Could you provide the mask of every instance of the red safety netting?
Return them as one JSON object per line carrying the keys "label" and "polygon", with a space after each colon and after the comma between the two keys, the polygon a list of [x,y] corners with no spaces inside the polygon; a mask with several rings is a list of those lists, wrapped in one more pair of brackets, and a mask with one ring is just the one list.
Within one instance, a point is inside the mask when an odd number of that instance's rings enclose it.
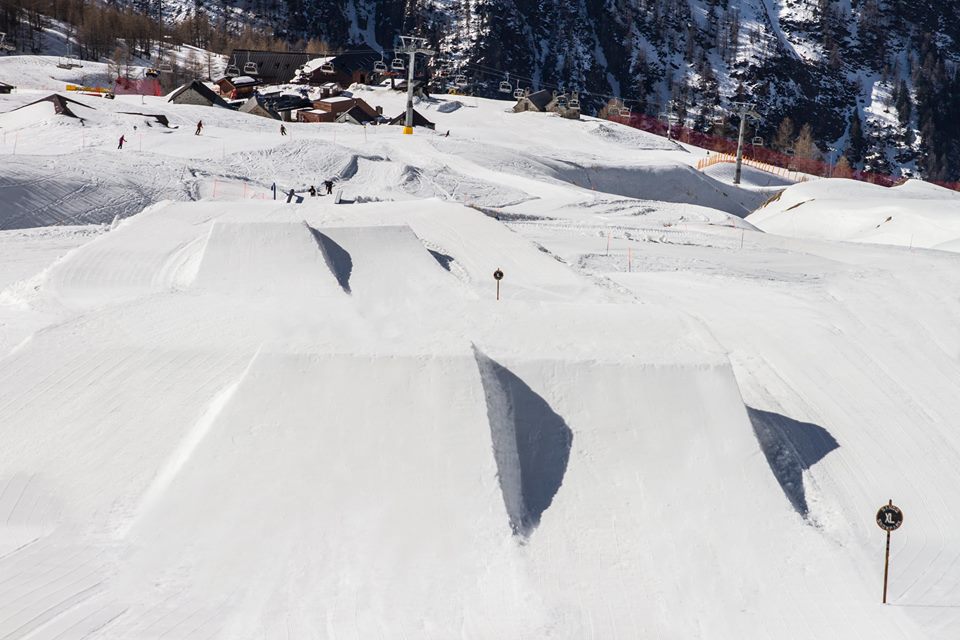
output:
{"label": "red safety netting", "polygon": [[[744,157],[751,160],[751,166],[769,165],[786,171],[822,177],[842,177],[890,187],[900,184],[906,179],[899,176],[859,170],[838,171],[835,165],[818,159],[802,158],[770,149],[760,145],[746,144],[744,150]],[[669,137],[684,143],[729,156],[735,156],[737,149],[737,140],[701,132],[685,126],[671,125],[669,129]],[[653,116],[642,114],[635,114],[630,116],[608,116],[609,120],[664,137],[668,136],[668,127],[664,121]],[[931,182],[951,190],[960,190],[960,182]]]}
{"label": "red safety netting", "polygon": [[159,80],[155,78],[130,79],[119,77],[115,80],[114,93],[118,95],[142,95],[159,96],[163,95]]}

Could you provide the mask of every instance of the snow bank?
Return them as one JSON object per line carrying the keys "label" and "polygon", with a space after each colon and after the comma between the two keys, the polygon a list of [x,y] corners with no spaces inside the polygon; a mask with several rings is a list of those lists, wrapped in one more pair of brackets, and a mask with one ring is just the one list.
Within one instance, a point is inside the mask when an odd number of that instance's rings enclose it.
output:
{"label": "snow bank", "polygon": [[749,217],[749,221],[765,231],[801,237],[952,250],[954,241],[960,239],[960,194],[937,186],[912,181],[891,189],[856,181],[832,179],[801,184],[789,188],[780,196]]}

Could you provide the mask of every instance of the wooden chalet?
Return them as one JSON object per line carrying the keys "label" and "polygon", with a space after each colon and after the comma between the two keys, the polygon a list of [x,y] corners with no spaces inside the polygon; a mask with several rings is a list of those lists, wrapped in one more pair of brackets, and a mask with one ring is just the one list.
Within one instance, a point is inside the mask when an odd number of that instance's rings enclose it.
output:
{"label": "wooden chalet", "polygon": [[228,57],[228,67],[233,66],[244,75],[255,77],[263,84],[281,84],[290,82],[300,68],[314,57],[311,53],[299,52],[282,52],[242,49],[234,49]]}
{"label": "wooden chalet", "polygon": [[241,99],[251,96],[255,92],[257,87],[261,85],[261,81],[251,76],[226,76],[214,82],[220,88],[220,95],[226,98],[233,99]]}
{"label": "wooden chalet", "polygon": [[239,107],[238,111],[241,112],[277,120],[281,119],[280,113],[273,109],[267,100],[260,96],[254,95],[247,100],[243,105]]}
{"label": "wooden chalet", "polygon": [[298,121],[320,123],[345,122],[353,124],[365,124],[379,121],[381,114],[380,110],[372,107],[362,99],[339,96],[330,98],[313,101],[313,108],[301,110],[297,112]]}
{"label": "wooden chalet", "polygon": [[225,108],[229,108],[228,103],[215,93],[215,91],[199,80],[194,80],[177,89],[170,97],[167,101],[177,104],[184,104],[204,106],[216,106]]}
{"label": "wooden chalet", "polygon": [[521,97],[513,108],[513,112],[523,112],[527,111],[538,112],[547,112],[549,106],[556,96],[548,90],[541,90],[531,93],[528,91]]}
{"label": "wooden chalet", "polygon": [[566,96],[545,90],[541,90],[533,93],[528,92],[520,98],[512,110],[516,113],[523,112],[557,113],[562,117],[570,119],[578,119],[580,115],[579,107],[570,107]]}
{"label": "wooden chalet", "polygon": [[374,82],[378,74],[374,70],[374,64],[382,59],[381,54],[365,44],[359,45],[350,45],[350,50],[333,56],[313,61],[305,66],[302,76],[309,85],[322,85],[332,82],[336,83],[343,87],[347,87],[355,83],[366,84]]}

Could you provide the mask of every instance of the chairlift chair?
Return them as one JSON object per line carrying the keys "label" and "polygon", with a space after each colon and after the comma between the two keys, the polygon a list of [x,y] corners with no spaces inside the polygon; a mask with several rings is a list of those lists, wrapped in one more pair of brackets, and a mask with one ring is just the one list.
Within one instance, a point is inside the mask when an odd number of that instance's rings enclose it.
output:
{"label": "chairlift chair", "polygon": [[795,151],[793,148],[789,148],[785,150],[786,155],[790,156],[794,156],[795,155]]}
{"label": "chairlift chair", "polygon": [[335,72],[334,67],[331,63],[325,62],[320,65],[320,71],[325,74],[332,74]]}
{"label": "chairlift chair", "polygon": [[519,100],[520,99],[524,98],[526,94],[525,94],[524,90],[519,87],[519,84],[518,87],[514,90],[513,94],[514,98]]}
{"label": "chairlift chair", "polygon": [[567,103],[568,108],[575,109],[579,110],[580,106],[579,97],[578,93],[574,92],[571,96]]}
{"label": "chairlift chair", "polygon": [[757,146],[764,146],[764,139],[761,137],[757,136],[752,139],[752,145]]}
{"label": "chairlift chair", "polygon": [[373,66],[374,72],[379,73],[383,73],[387,71],[387,67],[385,63],[381,60],[382,61],[376,61]]}
{"label": "chairlift chair", "polygon": [[258,67],[257,63],[251,61],[247,61],[243,68],[243,73],[248,74],[256,75],[258,72]]}
{"label": "chairlift chair", "polygon": [[68,59],[62,58],[58,58],[57,67],[61,69],[65,69],[67,70],[72,69],[72,65],[70,63]]}
{"label": "chairlift chair", "polygon": [[240,76],[240,70],[236,64],[229,64],[226,68],[224,74],[226,76],[231,77]]}
{"label": "chairlift chair", "polygon": [[392,61],[391,65],[391,69],[395,71],[406,71],[406,66],[404,60],[400,57],[395,57]]}
{"label": "chairlift chair", "polygon": [[455,84],[460,87],[464,87],[468,86],[468,78],[464,75],[460,74],[455,77]]}
{"label": "chairlift chair", "polygon": [[67,55],[67,62],[71,67],[76,68],[81,68],[84,66],[80,60],[79,56],[75,54]]}
{"label": "chairlift chair", "polygon": [[499,83],[499,87],[498,88],[499,92],[504,93],[512,93],[513,88],[509,80],[509,73],[507,73],[505,79]]}

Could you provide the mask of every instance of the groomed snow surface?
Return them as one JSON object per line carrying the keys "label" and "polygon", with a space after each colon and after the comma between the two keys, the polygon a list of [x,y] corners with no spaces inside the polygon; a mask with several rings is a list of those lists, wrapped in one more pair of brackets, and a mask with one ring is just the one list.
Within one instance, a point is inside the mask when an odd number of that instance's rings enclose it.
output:
{"label": "groomed snow surface", "polygon": [[[317,639],[956,638],[960,632],[960,378],[960,255],[921,247],[957,248],[956,196],[915,182],[892,190],[834,180],[784,186],[752,171],[738,188],[720,167],[705,175],[692,168],[703,152],[607,122],[507,113],[508,103],[445,95],[416,107],[438,126],[404,137],[400,127],[288,124],[215,108],[170,105],[161,98],[78,98],[81,121],[25,105],[47,94],[25,88],[0,104],[0,395],[0,639]],[[890,497],[905,511],[905,525],[893,535],[889,606],[880,605],[885,537],[873,515]],[[355,88],[356,95],[394,116],[405,98],[384,89]],[[0,77],[10,75],[37,62],[0,58]],[[304,202],[273,201],[271,185],[296,190]],[[304,193],[333,177],[338,198]],[[498,302],[492,273],[504,271]]]}

